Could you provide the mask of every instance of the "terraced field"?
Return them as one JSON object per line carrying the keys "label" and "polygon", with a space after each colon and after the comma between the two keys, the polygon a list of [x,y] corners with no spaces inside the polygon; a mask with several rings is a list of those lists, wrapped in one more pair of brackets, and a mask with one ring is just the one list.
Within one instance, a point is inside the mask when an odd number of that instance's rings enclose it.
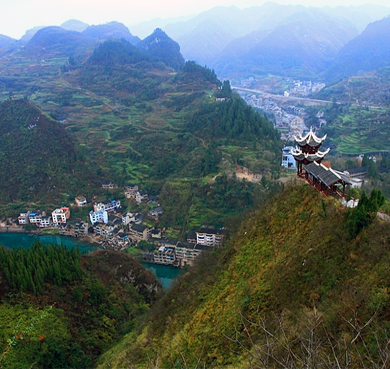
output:
{"label": "terraced field", "polygon": [[390,110],[386,109],[374,109],[355,107],[351,107],[347,114],[340,114],[322,130],[328,134],[329,144],[333,146],[333,150],[339,154],[355,155],[367,153],[390,152]]}

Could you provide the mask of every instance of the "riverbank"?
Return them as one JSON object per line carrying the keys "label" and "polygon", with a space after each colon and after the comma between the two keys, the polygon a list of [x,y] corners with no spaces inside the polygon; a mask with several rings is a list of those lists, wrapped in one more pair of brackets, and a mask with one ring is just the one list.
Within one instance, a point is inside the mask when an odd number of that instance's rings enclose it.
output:
{"label": "riverbank", "polygon": [[0,233],[30,233],[24,229],[25,228],[19,227],[0,227]]}
{"label": "riverbank", "polygon": [[102,242],[96,239],[96,237],[92,234],[87,235],[83,237],[76,237],[68,235],[60,235],[57,228],[55,229],[43,228],[45,229],[39,229],[27,230],[22,227],[8,226],[10,227],[0,227],[0,233],[4,234],[5,233],[24,234],[28,235],[41,236],[58,236],[65,237],[71,239],[77,239],[81,242],[90,244],[96,246],[102,246]]}

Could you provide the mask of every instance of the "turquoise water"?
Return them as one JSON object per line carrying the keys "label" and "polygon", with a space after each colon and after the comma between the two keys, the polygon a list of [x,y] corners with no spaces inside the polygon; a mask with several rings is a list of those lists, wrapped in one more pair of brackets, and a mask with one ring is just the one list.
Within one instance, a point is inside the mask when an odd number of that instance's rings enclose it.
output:
{"label": "turquoise water", "polygon": [[41,241],[44,245],[53,244],[59,245],[64,244],[68,249],[73,248],[79,246],[81,253],[88,252],[92,252],[98,249],[96,246],[78,241],[76,238],[56,235],[30,235],[25,233],[21,234],[15,233],[0,233],[0,245],[12,249],[18,247],[28,248],[37,240]]}
{"label": "turquoise water", "polygon": [[175,281],[178,280],[183,271],[181,269],[163,265],[154,264],[146,263],[142,263],[143,266],[149,271],[155,275],[162,285],[164,290],[168,290],[169,289],[173,286]]}

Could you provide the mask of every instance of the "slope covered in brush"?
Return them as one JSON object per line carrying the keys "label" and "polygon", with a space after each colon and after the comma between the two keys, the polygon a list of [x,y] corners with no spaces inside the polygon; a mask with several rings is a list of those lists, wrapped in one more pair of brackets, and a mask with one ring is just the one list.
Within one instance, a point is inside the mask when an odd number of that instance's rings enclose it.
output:
{"label": "slope covered in brush", "polygon": [[325,198],[306,184],[291,187],[267,205],[252,214],[231,236],[225,248],[200,259],[196,267],[183,277],[180,283],[164,297],[141,328],[125,337],[122,342],[101,358],[99,367],[121,368],[125,364],[144,368],[156,365],[161,368],[184,367],[232,367],[236,368],[259,367],[272,368],[319,365],[330,367],[353,365],[364,368],[374,363],[383,363],[388,353],[387,347],[390,297],[388,291],[390,283],[388,272],[390,230],[388,224],[371,217],[357,236],[351,231],[350,224],[357,221],[357,212],[348,212],[333,198]]}
{"label": "slope covered in brush", "polygon": [[0,247],[0,345],[1,349],[0,364],[2,368],[28,368],[35,366],[42,368],[91,368],[97,357],[119,339],[125,332],[130,330],[134,323],[133,319],[148,308],[157,298],[162,289],[160,283],[136,261],[125,254],[106,251],[102,251],[87,255],[81,255],[77,249],[68,250],[65,246],[44,246],[38,241],[27,250],[22,248],[9,252]]}

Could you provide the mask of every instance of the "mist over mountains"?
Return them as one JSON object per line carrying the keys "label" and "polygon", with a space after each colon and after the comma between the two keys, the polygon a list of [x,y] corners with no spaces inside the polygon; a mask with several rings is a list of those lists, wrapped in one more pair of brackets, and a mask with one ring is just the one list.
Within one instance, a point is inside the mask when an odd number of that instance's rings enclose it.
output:
{"label": "mist over mountains", "polygon": [[[193,60],[214,69],[222,79],[246,78],[251,75],[273,74],[291,77],[317,79],[327,81],[333,81],[355,74],[363,73],[390,64],[389,49],[389,22],[390,7],[372,5],[328,7],[321,8],[285,5],[269,2],[259,6],[241,9],[234,6],[226,7],[220,6],[193,16],[165,19],[157,19],[131,26],[131,31],[124,24],[113,21],[102,25],[90,25],[74,19],[67,21],[59,27],[36,27],[30,30],[18,41],[6,36],[0,36],[0,54],[10,52],[24,44],[27,52],[37,52],[37,48],[57,48],[63,55],[77,53],[78,48],[93,47],[98,43],[107,39],[124,39],[140,48],[152,47],[155,53],[160,54],[158,43],[150,43],[160,38],[154,32],[170,37],[172,50],[180,51],[185,60]],[[184,61],[179,58],[171,64],[175,68]],[[46,49],[42,49],[39,53],[43,55]]]}
{"label": "mist over mountains", "polygon": [[[43,55],[49,50],[55,50],[60,55],[67,56],[78,53],[86,49],[90,50],[103,41],[109,39],[124,39],[142,49],[148,48],[154,56],[162,57],[166,64],[176,68],[186,60],[191,60],[214,69],[221,78],[233,79],[246,78],[252,75],[274,74],[289,77],[318,79],[330,82],[356,74],[360,74],[390,64],[389,36],[390,32],[390,7],[369,5],[329,7],[319,8],[276,4],[271,1],[262,5],[248,8],[242,10],[234,6],[226,7],[220,6],[193,16],[165,19],[157,19],[132,26],[132,32],[123,24],[115,21],[100,25],[90,25],[74,19],[65,22],[59,27],[45,27],[37,26],[30,30],[18,41],[0,34],[0,55],[14,51],[25,45],[24,52]],[[169,37],[169,56],[175,54],[177,59],[169,62],[165,56],[157,55],[162,53],[161,45],[155,40],[165,40]],[[138,31],[144,40],[137,36]],[[167,53],[167,44],[163,48]]]}

